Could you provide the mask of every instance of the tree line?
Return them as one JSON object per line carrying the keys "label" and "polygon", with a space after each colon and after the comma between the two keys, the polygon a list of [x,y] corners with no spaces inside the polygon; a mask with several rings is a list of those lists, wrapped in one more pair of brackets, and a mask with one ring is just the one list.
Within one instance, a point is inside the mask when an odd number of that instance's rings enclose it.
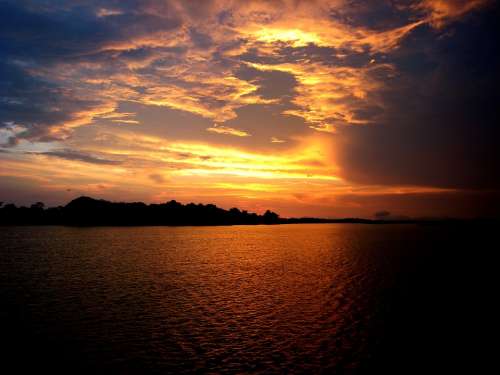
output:
{"label": "tree line", "polygon": [[280,222],[279,215],[269,210],[262,215],[233,208],[226,210],[211,204],[197,204],[191,203],[184,205],[174,200],[159,204],[146,204],[141,202],[127,203],[121,203],[99,200],[84,196],[73,200],[64,206],[46,208],[42,202],[38,202],[28,207],[18,207],[13,204],[4,204],[0,201],[0,225],[72,225],[83,226],[130,225],[170,225],[174,226],[189,225],[228,225],[251,224],[276,224]]}

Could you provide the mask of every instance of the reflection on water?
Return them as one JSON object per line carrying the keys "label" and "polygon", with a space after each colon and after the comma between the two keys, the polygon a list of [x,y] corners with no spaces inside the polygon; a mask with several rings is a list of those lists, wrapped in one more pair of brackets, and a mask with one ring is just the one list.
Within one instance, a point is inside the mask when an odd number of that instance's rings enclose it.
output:
{"label": "reflection on water", "polygon": [[319,224],[270,226],[103,228],[24,227],[2,228],[0,260],[1,299],[5,307],[1,313],[2,328],[9,342],[8,358],[21,367],[34,360],[39,368],[86,372],[96,370],[117,373],[178,373],[200,371],[219,373],[264,372],[328,372],[334,370],[345,372],[380,369],[410,372],[436,359],[442,368],[447,368],[449,359],[443,347],[464,350],[464,345],[452,345],[469,333],[468,325],[458,321],[472,311],[466,302],[456,315],[450,315],[475,284],[464,280],[461,268],[465,263],[454,232],[450,229],[392,225],[386,226]]}

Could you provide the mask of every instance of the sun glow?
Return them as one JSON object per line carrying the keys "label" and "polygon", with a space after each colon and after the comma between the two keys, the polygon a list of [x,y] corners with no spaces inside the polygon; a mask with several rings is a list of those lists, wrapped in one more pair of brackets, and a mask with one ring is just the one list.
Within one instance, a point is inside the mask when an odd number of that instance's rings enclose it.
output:
{"label": "sun glow", "polygon": [[254,35],[258,41],[268,43],[282,42],[291,44],[294,47],[302,47],[312,43],[315,44],[320,45],[324,44],[321,39],[316,33],[304,31],[299,29],[282,29],[264,28],[254,33]]}

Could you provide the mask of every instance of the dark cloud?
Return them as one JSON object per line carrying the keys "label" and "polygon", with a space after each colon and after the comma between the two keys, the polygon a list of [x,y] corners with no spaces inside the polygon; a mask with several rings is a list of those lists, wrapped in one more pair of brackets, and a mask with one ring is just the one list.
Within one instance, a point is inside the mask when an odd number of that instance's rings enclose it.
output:
{"label": "dark cloud", "polygon": [[360,26],[380,31],[386,30],[392,28],[400,27],[411,21],[414,15],[409,8],[409,3],[417,3],[418,0],[402,0],[380,1],[350,0],[347,7],[337,10],[331,12],[332,19],[341,20],[346,24],[353,26]]}
{"label": "dark cloud", "polygon": [[[498,218],[498,213],[500,209],[500,193],[489,191],[456,191],[432,193],[389,194],[377,195],[351,195],[347,194],[338,197],[336,204],[339,207],[351,207],[355,205],[362,208],[365,217],[373,217],[373,212],[378,212],[381,207],[392,214],[388,217],[401,219],[403,214],[413,218],[462,217],[472,218],[475,217],[487,217]],[[338,214],[344,216],[348,215],[352,208]]]}
{"label": "dark cloud", "polygon": [[[122,43],[129,43],[136,38],[156,32],[171,30],[179,26],[180,21],[168,12],[162,16],[141,12],[144,2],[140,4],[134,1],[65,2],[43,1],[2,1],[0,5],[0,123],[13,122],[24,127],[25,131],[17,134],[8,141],[13,146],[19,138],[40,141],[51,141],[65,136],[64,131],[57,135],[51,134],[50,128],[76,121],[91,122],[91,113],[106,104],[100,99],[78,95],[75,87],[53,76],[40,74],[62,63],[67,64],[73,62],[106,62],[111,69],[126,61],[146,58],[152,51],[145,49],[131,49],[120,54],[106,52],[106,48]],[[99,16],[99,9],[107,9],[116,11],[107,16]],[[135,8],[128,7],[136,4]]]}
{"label": "dark cloud", "polygon": [[348,180],[360,183],[374,183],[394,185],[419,185],[474,189],[500,189],[500,157],[498,151],[500,135],[498,120],[500,116],[500,97],[498,89],[500,82],[500,48],[495,41],[500,37],[498,23],[499,12],[497,8],[477,15],[467,22],[458,24],[445,34],[439,34],[426,26],[413,35],[390,60],[397,67],[398,75],[388,82],[381,94],[384,102],[384,111],[375,125],[364,127],[351,127],[343,129],[339,138],[339,160],[344,175]]}
{"label": "dark cloud", "polygon": [[161,184],[166,182],[165,178],[161,175],[159,174],[153,174],[149,175],[149,177],[152,181],[156,183]]}
{"label": "dark cloud", "polygon": [[43,155],[60,158],[68,160],[79,161],[87,163],[103,165],[118,165],[123,163],[121,161],[115,160],[104,159],[81,151],[77,151],[68,149],[63,150],[42,152],[40,153],[31,153],[29,154]]}
{"label": "dark cloud", "polygon": [[238,72],[237,77],[249,81],[257,82],[260,88],[255,92],[266,99],[276,99],[280,101],[280,103],[285,103],[289,104],[290,100],[294,95],[294,89],[297,83],[293,75],[284,72],[274,71],[263,72],[250,67],[242,66]]}
{"label": "dark cloud", "polygon": [[203,48],[209,48],[213,45],[213,41],[211,37],[205,33],[201,31],[199,31],[193,28],[192,27],[189,31],[189,35],[191,39],[195,46]]}
{"label": "dark cloud", "polygon": [[[142,13],[138,2],[125,1],[118,3],[113,1],[85,2],[75,2],[58,6],[56,2],[45,2],[46,6],[39,5],[34,7],[32,2],[14,1],[4,1],[0,6],[1,21],[0,30],[2,50],[6,53],[39,61],[58,61],[62,58],[78,58],[100,50],[113,43],[124,42],[155,32],[170,30],[180,25],[180,21],[173,16],[171,12],[161,16],[148,13]],[[115,9],[117,13],[104,17],[99,15],[99,9]],[[130,8],[131,3],[136,3],[136,7]]]}
{"label": "dark cloud", "polygon": [[6,60],[0,60],[0,128],[7,127],[6,123],[12,122],[20,125],[25,129],[9,140],[10,145],[15,145],[17,137],[31,140],[48,141],[57,139],[48,133],[50,126],[72,121],[78,118],[79,114],[90,111],[102,103],[97,100],[87,100],[78,98],[71,89],[63,88],[52,82],[32,76],[21,66],[14,62]]}

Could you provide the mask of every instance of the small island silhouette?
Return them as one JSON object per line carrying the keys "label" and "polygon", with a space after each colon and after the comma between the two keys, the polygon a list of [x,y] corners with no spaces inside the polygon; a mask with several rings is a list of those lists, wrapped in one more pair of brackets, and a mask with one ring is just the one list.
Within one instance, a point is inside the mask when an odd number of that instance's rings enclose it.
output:
{"label": "small island silhouette", "polygon": [[306,223],[359,223],[368,224],[413,223],[423,224],[430,223],[453,223],[470,221],[454,219],[424,219],[396,218],[388,219],[386,214],[382,219],[380,214],[376,214],[374,220],[361,218],[330,219],[309,217],[293,218],[282,218],[276,213],[268,210],[262,215],[235,208],[225,210],[213,204],[182,204],[174,200],[165,203],[155,204],[146,204],[142,202],[114,202],[83,196],[73,200],[64,206],[52,207],[45,207],[44,203],[40,202],[35,203],[28,207],[0,203],[0,225],[57,225],[80,226],[202,226],[229,225],[287,224]]}

